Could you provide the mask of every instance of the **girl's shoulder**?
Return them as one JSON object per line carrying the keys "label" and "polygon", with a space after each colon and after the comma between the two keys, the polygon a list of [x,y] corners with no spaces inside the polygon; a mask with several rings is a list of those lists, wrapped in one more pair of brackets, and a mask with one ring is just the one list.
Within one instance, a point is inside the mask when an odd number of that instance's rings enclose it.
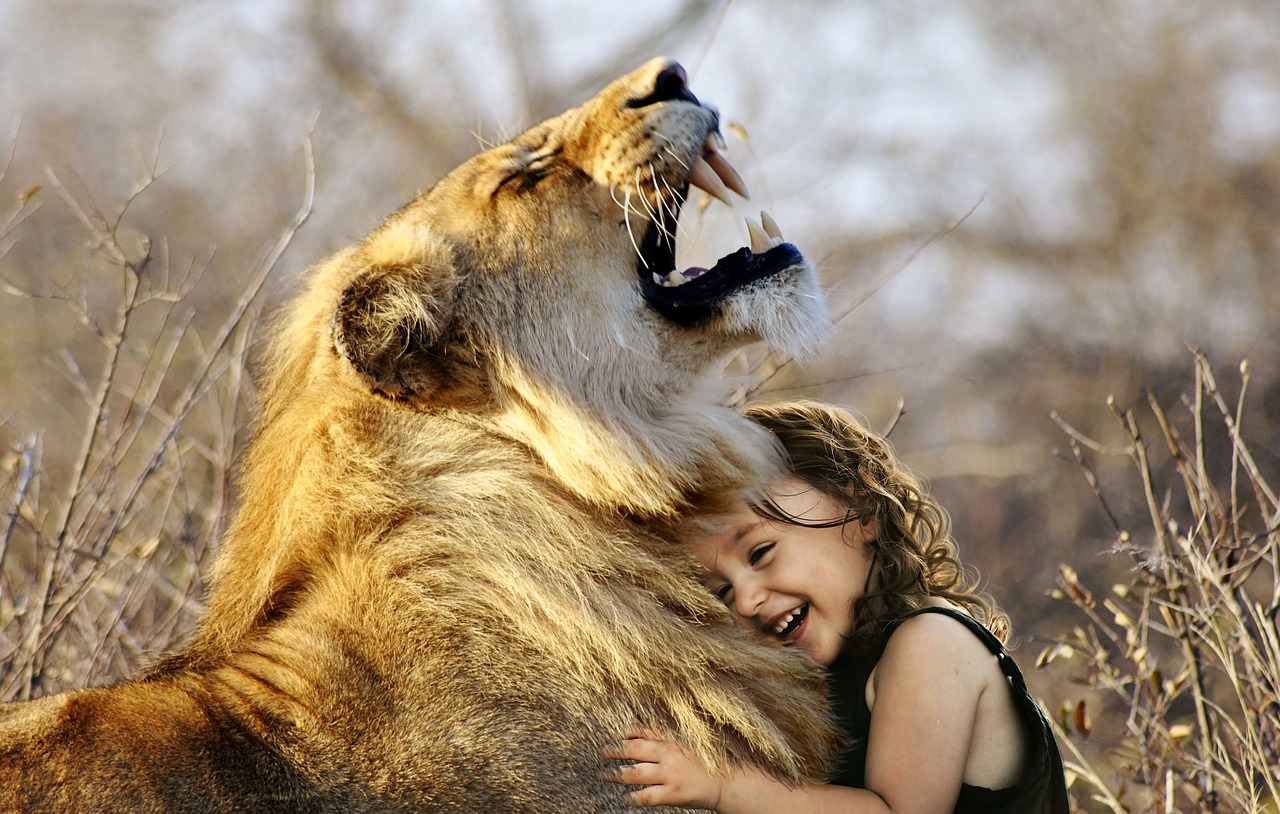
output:
{"label": "girl's shoulder", "polygon": [[920,740],[960,760],[964,786],[1002,790],[1019,784],[1031,749],[1032,733],[1007,676],[1001,643],[973,618],[953,607],[936,606],[907,617],[890,634],[867,687],[867,701],[873,720],[882,720],[884,729],[905,730],[914,727]]}
{"label": "girl's shoulder", "polygon": [[952,697],[958,701],[966,695],[975,698],[989,685],[1003,680],[1003,675],[993,656],[1001,652],[1000,642],[975,619],[945,600],[933,600],[931,604],[898,622],[889,630],[880,657],[872,671],[867,687],[868,708],[873,705],[876,688],[886,681],[925,681],[945,675]]}
{"label": "girl's shoulder", "polygon": [[925,605],[888,625],[884,633],[882,648],[887,648],[897,631],[905,627],[913,631],[909,636],[920,637],[953,635],[967,642],[971,640],[983,646],[990,654],[997,655],[1004,653],[1004,643],[986,625],[967,610],[945,599],[937,597],[926,597]]}

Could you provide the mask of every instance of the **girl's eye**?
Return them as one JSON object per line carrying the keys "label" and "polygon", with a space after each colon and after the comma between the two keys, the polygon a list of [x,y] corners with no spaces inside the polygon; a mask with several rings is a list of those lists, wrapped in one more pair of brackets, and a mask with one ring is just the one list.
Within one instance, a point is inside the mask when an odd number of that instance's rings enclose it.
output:
{"label": "girl's eye", "polygon": [[775,543],[770,542],[756,547],[749,552],[748,561],[750,565],[757,565],[774,547]]}
{"label": "girl's eye", "polygon": [[732,586],[727,583],[714,589],[713,593],[723,604],[728,605],[730,604],[732,592]]}

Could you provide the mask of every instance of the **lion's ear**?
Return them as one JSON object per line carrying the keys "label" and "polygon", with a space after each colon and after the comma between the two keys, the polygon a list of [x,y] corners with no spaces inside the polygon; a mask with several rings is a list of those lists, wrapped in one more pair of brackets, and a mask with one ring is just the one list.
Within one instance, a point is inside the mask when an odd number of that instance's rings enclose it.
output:
{"label": "lion's ear", "polygon": [[338,353],[347,361],[371,391],[396,401],[425,406],[475,402],[481,378],[475,364],[468,364],[465,342],[457,341],[453,316],[455,287],[451,270],[432,269],[421,263],[365,268],[340,296],[333,322],[334,345]]}

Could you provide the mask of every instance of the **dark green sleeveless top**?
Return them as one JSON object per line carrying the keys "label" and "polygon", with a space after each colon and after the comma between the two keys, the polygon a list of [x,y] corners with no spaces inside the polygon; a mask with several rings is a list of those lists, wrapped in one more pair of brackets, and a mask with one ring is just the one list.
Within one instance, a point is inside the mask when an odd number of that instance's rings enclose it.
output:
{"label": "dark green sleeveless top", "polygon": [[[1061,757],[1051,728],[1041,709],[1031,696],[1021,672],[995,636],[972,617],[954,608],[924,607],[891,624],[885,631],[885,644],[898,625],[918,614],[928,612],[941,613],[959,621],[972,631],[998,659],[1020,713],[1031,751],[1023,777],[1013,786],[998,790],[962,785],[954,814],[1068,814],[1069,810]],[[831,780],[833,784],[865,789],[865,766],[871,715],[866,703],[866,685],[885,648],[883,643],[878,651],[863,657],[841,654],[828,669],[834,710],[851,743]]]}

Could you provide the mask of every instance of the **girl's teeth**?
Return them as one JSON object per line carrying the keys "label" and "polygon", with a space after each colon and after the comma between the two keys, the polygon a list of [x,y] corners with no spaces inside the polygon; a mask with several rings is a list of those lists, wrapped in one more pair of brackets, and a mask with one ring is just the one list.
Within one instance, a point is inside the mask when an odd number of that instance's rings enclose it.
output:
{"label": "girl's teeth", "polygon": [[775,626],[774,631],[777,634],[781,634],[798,614],[798,610],[793,611],[780,620]]}
{"label": "girl's teeth", "polygon": [[[797,629],[802,625],[809,610],[809,605],[805,603],[791,611],[777,621],[772,628],[773,634],[785,637],[795,633],[792,627],[793,623]],[[791,630],[791,634],[787,633]]]}

